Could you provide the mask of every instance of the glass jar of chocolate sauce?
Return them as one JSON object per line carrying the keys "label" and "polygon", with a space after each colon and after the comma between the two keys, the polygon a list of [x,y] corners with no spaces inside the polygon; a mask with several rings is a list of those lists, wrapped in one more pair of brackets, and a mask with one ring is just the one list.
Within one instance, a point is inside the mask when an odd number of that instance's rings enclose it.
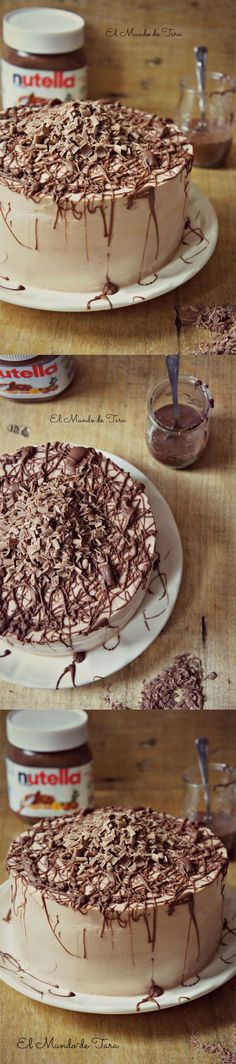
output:
{"label": "glass jar of chocolate sauce", "polygon": [[186,468],[195,462],[206,448],[209,437],[211,408],[214,404],[208,386],[193,376],[179,375],[179,421],[174,422],[173,408],[170,383],[168,378],[161,379],[149,396],[147,406],[146,439],[148,447],[153,458],[176,469]]}
{"label": "glass jar of chocolate sauce", "polygon": [[196,85],[192,83],[191,79],[180,82],[180,96],[175,117],[176,123],[183,132],[188,135],[193,147],[194,155],[194,165],[201,167],[208,167],[213,168],[224,164],[227,158],[232,141],[234,117],[234,100],[236,89],[236,81],[229,76],[215,72],[207,72],[206,79],[206,90],[204,94],[205,104],[205,120],[202,124],[200,110],[199,91]]}
{"label": "glass jar of chocolate sauce", "polygon": [[209,762],[209,791],[211,815],[209,821],[207,820],[204,796],[204,786],[200,778],[199,770],[197,765],[186,769],[182,777],[183,791],[181,810],[181,815],[199,824],[205,824],[216,836],[220,838],[231,858],[236,857],[236,767],[220,762]]}

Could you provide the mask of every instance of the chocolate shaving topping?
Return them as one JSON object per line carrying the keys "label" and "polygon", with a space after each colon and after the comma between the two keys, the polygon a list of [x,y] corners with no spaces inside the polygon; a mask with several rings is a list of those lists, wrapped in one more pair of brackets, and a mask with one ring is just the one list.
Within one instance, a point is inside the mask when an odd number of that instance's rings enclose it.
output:
{"label": "chocolate shaving topping", "polygon": [[144,710],[164,710],[203,709],[205,698],[203,688],[203,667],[200,659],[189,654],[185,653],[176,657],[172,665],[163,672],[144,685],[141,695],[140,708]]}
{"label": "chocolate shaving topping", "polygon": [[197,328],[206,328],[213,338],[209,341],[201,341],[197,354],[205,355],[219,355],[223,354],[236,355],[236,304],[226,304],[221,306],[205,307],[202,305],[184,305],[178,313],[180,326],[189,326],[196,325]]}
{"label": "chocolate shaving topping", "polygon": [[0,114],[0,178],[7,187],[37,201],[48,196],[64,209],[74,207],[81,197],[124,191],[132,194],[141,192],[143,188],[154,186],[185,168],[191,169],[193,158],[193,147],[170,119],[166,119],[115,103],[69,101],[63,104],[55,100],[41,105],[13,107]]}
{"label": "chocolate shaving topping", "polygon": [[131,601],[138,589],[144,588],[151,574],[155,548],[156,528],[144,486],[95,449],[72,447],[66,444],[56,443],[23,448],[12,455],[5,454],[0,462],[0,636],[12,635],[24,643],[53,643],[59,639],[69,646],[73,646],[73,639],[104,627]]}
{"label": "chocolate shaving topping", "polygon": [[8,871],[13,875],[21,878],[25,885],[30,884],[42,891],[44,897],[54,898],[58,902],[85,913],[95,905],[105,916],[121,918],[126,909],[133,911],[138,907],[143,911],[147,905],[166,899],[172,913],[176,904],[189,898],[201,884],[218,875],[226,873],[228,863],[226,851],[221,842],[205,827],[149,809],[135,809],[107,808],[85,813],[41,821],[13,841],[10,847],[7,862]]}

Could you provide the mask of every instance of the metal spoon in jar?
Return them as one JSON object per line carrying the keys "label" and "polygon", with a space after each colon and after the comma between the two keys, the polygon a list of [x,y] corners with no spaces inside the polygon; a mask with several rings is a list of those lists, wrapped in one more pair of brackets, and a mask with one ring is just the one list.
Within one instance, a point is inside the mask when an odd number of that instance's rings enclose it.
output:
{"label": "metal spoon in jar", "polygon": [[204,46],[197,46],[194,48],[195,64],[197,81],[199,96],[199,100],[200,120],[198,124],[198,130],[203,131],[207,128],[206,115],[205,87],[206,79],[206,73],[208,53],[208,49]]}
{"label": "metal spoon in jar", "polygon": [[206,812],[204,820],[208,823],[212,820],[212,817],[210,803],[210,793],[208,769],[208,758],[209,744],[208,739],[203,737],[195,738],[195,744],[197,751],[199,768],[202,782],[204,789],[204,794],[205,808]]}
{"label": "metal spoon in jar", "polygon": [[168,355],[165,360],[169,379],[171,387],[172,399],[173,404],[174,424],[174,428],[178,427],[179,423],[179,411],[178,392],[178,388],[179,366],[180,358],[179,353],[175,355]]}

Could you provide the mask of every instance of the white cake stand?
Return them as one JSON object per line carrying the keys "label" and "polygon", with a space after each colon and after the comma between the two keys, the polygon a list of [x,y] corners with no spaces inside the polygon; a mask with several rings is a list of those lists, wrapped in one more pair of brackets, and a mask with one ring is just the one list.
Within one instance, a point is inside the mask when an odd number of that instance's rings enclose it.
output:
{"label": "white cake stand", "polygon": [[227,928],[223,931],[220,943],[213,961],[193,978],[185,983],[168,990],[154,1000],[141,1000],[146,995],[121,997],[84,994],[80,993],[72,994],[67,990],[52,985],[29,973],[25,970],[17,951],[14,941],[14,934],[11,924],[7,919],[10,905],[10,886],[9,881],[1,885],[0,890],[0,978],[15,990],[30,998],[58,1008],[64,1008],[70,1011],[104,1015],[134,1014],[138,1015],[144,1012],[158,1011],[191,1002],[217,989],[231,979],[236,972],[236,891],[228,887],[225,892],[224,915],[227,921]]}
{"label": "white cake stand", "polygon": [[89,312],[105,310],[112,310],[145,302],[167,293],[185,283],[202,269],[210,258],[216,245],[218,234],[218,224],[215,211],[209,200],[193,183],[190,187],[188,203],[188,219],[182,241],[171,261],[159,271],[158,275],[147,278],[140,284],[131,285],[120,289],[115,294],[102,299],[98,292],[77,293],[38,289],[33,287],[28,287],[21,291],[14,290],[14,282],[8,282],[1,281],[0,292],[0,299],[18,306],[60,312]]}
{"label": "white cake stand", "polygon": [[114,635],[101,646],[87,652],[83,661],[77,664],[73,662],[73,653],[69,652],[65,656],[36,654],[12,649],[8,655],[3,657],[7,644],[0,638],[0,679],[31,688],[50,689],[61,689],[84,686],[109,676],[127,665],[144,651],[160,633],[166,624],[174,607],[178,594],[182,577],[183,559],[180,535],[173,515],[166,501],[149,479],[137,468],[119,457],[103,452],[136,480],[143,482],[153,512],[157,529],[157,567],[153,575],[150,586],[137,612],[128,624],[118,634],[114,629]]}

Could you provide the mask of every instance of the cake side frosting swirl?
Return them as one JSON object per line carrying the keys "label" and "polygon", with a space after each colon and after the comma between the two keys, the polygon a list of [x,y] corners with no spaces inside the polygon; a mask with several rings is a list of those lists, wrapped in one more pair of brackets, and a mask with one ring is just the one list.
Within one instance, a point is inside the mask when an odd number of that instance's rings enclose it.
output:
{"label": "cake side frosting swirl", "polygon": [[118,103],[104,104],[98,101],[87,102],[71,101],[61,104],[55,100],[48,104],[25,107],[11,108],[0,114],[0,179],[8,188],[21,193],[37,202],[49,196],[62,208],[69,208],[84,196],[89,197],[112,195],[122,192],[138,196],[144,189],[155,187],[183,169],[191,170],[193,159],[193,149],[186,137],[169,118],[162,118]]}
{"label": "cake side frosting swirl", "polygon": [[151,572],[154,558],[156,531],[153,515],[143,485],[101,453],[91,448],[71,447],[65,444],[57,443],[22,449],[14,454],[3,456],[0,462],[0,597],[1,609],[0,636],[12,635],[24,642],[51,642],[71,638],[74,633],[85,635],[103,626],[131,601],[138,589],[144,587]]}
{"label": "cake side frosting swirl", "polygon": [[171,914],[176,905],[186,900],[198,890],[219,875],[225,876],[228,864],[227,854],[223,845],[208,828],[198,826],[192,822],[147,809],[124,810],[120,808],[106,808],[48,821],[44,820],[12,842],[8,856],[7,867],[11,875],[21,878],[22,882],[42,891],[43,895],[75,910],[86,913],[95,906],[106,918],[121,917],[124,911],[145,911],[148,906],[167,901]]}

